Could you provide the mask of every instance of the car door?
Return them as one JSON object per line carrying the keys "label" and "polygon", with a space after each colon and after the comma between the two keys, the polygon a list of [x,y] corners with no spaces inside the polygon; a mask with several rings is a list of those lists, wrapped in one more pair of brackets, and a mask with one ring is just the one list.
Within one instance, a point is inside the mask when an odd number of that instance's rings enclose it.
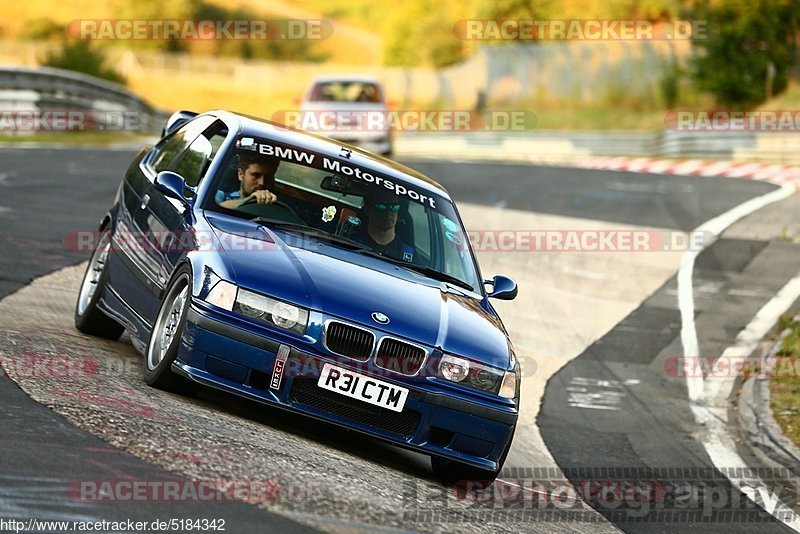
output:
{"label": "car door", "polygon": [[152,244],[148,221],[149,212],[147,207],[155,193],[153,183],[157,172],[167,169],[205,129],[217,119],[211,116],[199,116],[162,140],[148,152],[135,160],[126,173],[122,188],[113,253],[108,265],[110,285],[136,314],[148,322],[152,322],[152,310],[157,304],[160,288],[158,281],[158,266],[154,265],[148,250]]}
{"label": "car door", "polygon": [[[150,238],[149,246],[145,248],[146,257],[145,262],[154,281],[153,293],[157,295],[158,299],[150,301],[143,311],[149,322],[154,319],[158,309],[161,295],[178,262],[192,246],[193,240],[192,233],[193,223],[191,210],[180,201],[169,197],[159,192],[153,183],[148,191],[150,199],[143,211],[142,227]],[[221,121],[215,121],[190,143],[165,169],[183,176],[186,186],[184,193],[188,199],[193,200],[196,188],[205,177],[206,172],[227,134],[227,130]]]}

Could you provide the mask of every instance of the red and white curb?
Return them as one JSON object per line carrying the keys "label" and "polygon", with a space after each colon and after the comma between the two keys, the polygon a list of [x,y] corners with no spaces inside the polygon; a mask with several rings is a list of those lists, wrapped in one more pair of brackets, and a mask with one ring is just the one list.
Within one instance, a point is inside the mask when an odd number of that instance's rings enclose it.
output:
{"label": "red and white curb", "polygon": [[761,163],[748,163],[724,161],[685,160],[685,161],[622,157],[593,157],[580,159],[574,162],[575,166],[582,168],[644,173],[713,177],[714,176],[768,181],[781,184],[793,184],[800,187],[800,166],[791,166],[773,165]]}

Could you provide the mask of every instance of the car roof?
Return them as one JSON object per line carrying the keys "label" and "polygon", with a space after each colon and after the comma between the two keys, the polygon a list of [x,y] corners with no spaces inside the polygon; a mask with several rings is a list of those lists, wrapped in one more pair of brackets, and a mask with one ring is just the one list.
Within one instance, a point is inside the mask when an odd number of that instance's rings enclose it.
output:
{"label": "car roof", "polygon": [[[442,185],[421,173],[396,162],[354,146],[266,120],[222,110],[207,113],[221,119],[242,134],[247,136],[267,138],[316,152],[348,164],[353,164],[373,170],[444,197],[450,200],[450,196]],[[353,155],[348,159],[340,157],[342,146],[351,150]]]}
{"label": "car roof", "polygon": [[323,82],[335,82],[340,81],[373,83],[380,85],[380,82],[377,78],[358,74],[349,75],[345,74],[341,74],[337,75],[325,75],[314,78],[312,84]]}

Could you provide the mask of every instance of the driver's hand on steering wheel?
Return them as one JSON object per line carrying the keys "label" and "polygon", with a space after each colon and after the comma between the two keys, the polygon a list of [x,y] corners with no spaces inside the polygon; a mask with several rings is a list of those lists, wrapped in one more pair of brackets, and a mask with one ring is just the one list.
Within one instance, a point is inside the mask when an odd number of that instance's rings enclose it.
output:
{"label": "driver's hand on steering wheel", "polygon": [[277,196],[268,190],[264,189],[265,190],[257,190],[247,197],[244,202],[253,201],[258,204],[274,204],[277,200]]}

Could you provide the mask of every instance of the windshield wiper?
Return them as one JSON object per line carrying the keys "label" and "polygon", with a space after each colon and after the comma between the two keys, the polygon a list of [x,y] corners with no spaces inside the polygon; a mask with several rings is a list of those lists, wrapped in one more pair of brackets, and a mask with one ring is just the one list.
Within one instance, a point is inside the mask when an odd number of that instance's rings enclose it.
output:
{"label": "windshield wiper", "polygon": [[282,227],[287,228],[296,228],[300,229],[307,228],[312,229],[314,228],[307,225],[296,223],[289,222],[278,219],[276,219],[258,216],[251,219],[250,220],[260,225],[270,225]]}
{"label": "windshield wiper", "polygon": [[429,267],[420,266],[410,263],[405,263],[405,266],[411,269],[426,275],[430,277],[474,292],[475,290],[470,284],[458,278]]}
{"label": "windshield wiper", "polygon": [[448,283],[468,290],[475,291],[473,287],[465,281],[432,268],[419,265],[406,261],[387,256],[368,248],[358,251],[360,253],[380,258],[395,264],[425,275],[431,278]]}
{"label": "windshield wiper", "polygon": [[255,217],[252,221],[261,225],[269,225],[290,231],[312,236],[319,239],[341,245],[351,249],[360,250],[366,249],[365,245],[348,238],[334,234],[331,234],[322,230],[306,225],[262,217]]}
{"label": "windshield wiper", "polygon": [[284,229],[297,232],[347,247],[365,255],[376,257],[425,275],[431,278],[451,284],[474,292],[475,290],[471,285],[460,279],[429,267],[425,267],[384,255],[370,248],[363,244],[348,238],[326,232],[310,226],[262,217],[256,217],[250,220],[258,224],[275,226]]}

